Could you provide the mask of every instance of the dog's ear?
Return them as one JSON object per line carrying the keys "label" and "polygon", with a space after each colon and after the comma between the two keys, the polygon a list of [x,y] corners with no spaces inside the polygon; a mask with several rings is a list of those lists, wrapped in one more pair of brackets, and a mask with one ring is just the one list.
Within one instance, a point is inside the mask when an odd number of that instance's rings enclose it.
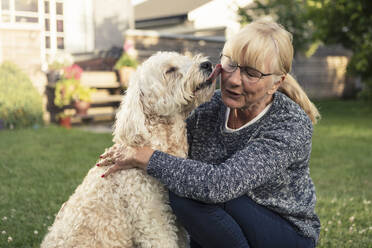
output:
{"label": "dog's ear", "polygon": [[133,146],[137,146],[144,145],[144,141],[149,139],[149,135],[148,131],[145,125],[145,118],[142,101],[141,92],[138,82],[139,78],[138,72],[133,74],[133,75],[130,81],[130,86],[127,91],[120,106],[119,110],[116,115],[116,119],[114,127],[114,142]]}

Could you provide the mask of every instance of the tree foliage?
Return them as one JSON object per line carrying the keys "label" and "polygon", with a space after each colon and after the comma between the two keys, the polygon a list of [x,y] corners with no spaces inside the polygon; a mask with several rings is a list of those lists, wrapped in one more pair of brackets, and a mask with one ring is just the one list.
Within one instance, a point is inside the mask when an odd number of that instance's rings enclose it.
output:
{"label": "tree foliage", "polygon": [[368,0],[284,0],[254,0],[253,6],[248,9],[239,9],[238,13],[241,17],[241,23],[243,24],[263,15],[270,15],[287,28],[293,35],[295,49],[299,51],[308,51],[315,47],[320,42],[327,45],[338,44],[351,51],[352,55],[349,61],[347,72],[350,74],[360,76],[364,84],[363,95],[372,100],[372,1]]}
{"label": "tree foliage", "polygon": [[244,25],[248,23],[261,16],[269,16],[273,17],[281,24],[286,27],[287,30],[292,33],[293,37],[293,45],[296,51],[303,51],[308,48],[312,41],[311,37],[312,31],[312,26],[310,21],[308,20],[306,6],[302,4],[303,0],[294,0],[290,1],[286,0],[254,0],[254,3],[247,8],[238,8],[238,14],[241,18],[240,22]]}

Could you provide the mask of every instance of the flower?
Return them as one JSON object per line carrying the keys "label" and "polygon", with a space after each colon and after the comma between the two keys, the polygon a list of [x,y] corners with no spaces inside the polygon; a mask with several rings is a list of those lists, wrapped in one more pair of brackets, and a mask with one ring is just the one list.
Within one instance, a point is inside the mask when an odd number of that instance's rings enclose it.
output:
{"label": "flower", "polygon": [[8,238],[8,242],[12,242],[13,240],[13,239],[10,235]]}
{"label": "flower", "polygon": [[36,230],[34,230],[34,234],[37,235],[38,233],[38,231]]}
{"label": "flower", "polygon": [[355,218],[354,216],[351,216],[349,219],[350,222],[353,222]]}
{"label": "flower", "polygon": [[1,232],[4,236],[6,233],[6,231],[4,230]]}
{"label": "flower", "polygon": [[83,69],[79,66],[76,64],[74,64],[70,66],[64,68],[64,72],[63,76],[68,79],[74,79],[79,80],[83,71]]}
{"label": "flower", "polygon": [[362,233],[366,232],[367,229],[363,229],[359,231],[359,234],[364,234]]}
{"label": "flower", "polygon": [[8,219],[5,215],[2,219],[4,221],[6,221]]}

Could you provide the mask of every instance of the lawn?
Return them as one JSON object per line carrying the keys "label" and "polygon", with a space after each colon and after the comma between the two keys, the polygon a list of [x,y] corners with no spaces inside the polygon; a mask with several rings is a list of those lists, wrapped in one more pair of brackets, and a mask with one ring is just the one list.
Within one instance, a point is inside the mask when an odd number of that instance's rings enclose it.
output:
{"label": "lawn", "polygon": [[[0,247],[38,247],[61,204],[66,201],[105,148],[112,144],[110,134],[97,134],[75,129],[67,130],[53,125],[36,129],[10,130],[0,132]],[[322,101],[317,103],[323,117],[320,123],[315,127],[313,141],[313,149],[311,161],[311,174],[316,186],[318,199],[317,210],[322,223],[321,236],[318,247],[353,247],[357,248],[372,247],[372,179],[372,109],[365,107],[363,103],[350,101]]]}

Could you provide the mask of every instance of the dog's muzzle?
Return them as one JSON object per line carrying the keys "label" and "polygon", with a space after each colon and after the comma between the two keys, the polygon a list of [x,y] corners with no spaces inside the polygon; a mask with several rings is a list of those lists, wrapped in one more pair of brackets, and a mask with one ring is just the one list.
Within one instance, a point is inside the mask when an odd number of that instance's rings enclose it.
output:
{"label": "dog's muzzle", "polygon": [[201,69],[207,71],[209,76],[208,77],[204,83],[199,84],[194,92],[196,92],[202,89],[210,86],[214,81],[220,73],[222,69],[221,68],[221,64],[217,64],[213,71],[212,64],[212,63],[208,61],[207,61],[205,62],[204,62],[200,65]]}

